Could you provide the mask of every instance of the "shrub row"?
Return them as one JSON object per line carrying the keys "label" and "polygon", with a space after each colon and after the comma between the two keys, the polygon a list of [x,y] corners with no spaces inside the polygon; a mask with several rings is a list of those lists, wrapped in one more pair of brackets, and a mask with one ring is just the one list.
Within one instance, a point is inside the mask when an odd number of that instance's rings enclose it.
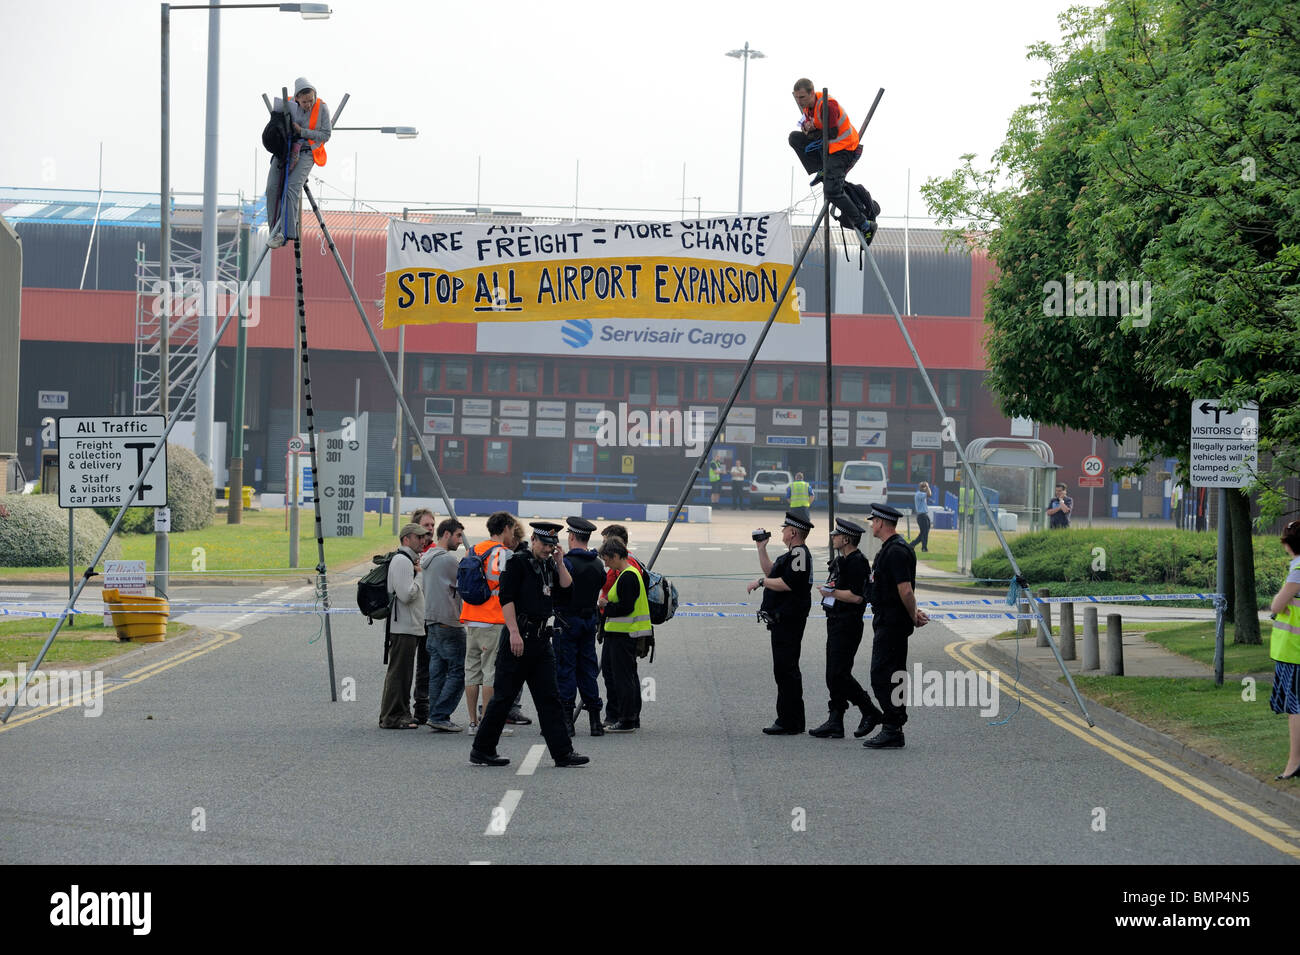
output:
{"label": "shrub row", "polygon": [[[0,497],[0,567],[46,567],[66,564],[68,552],[68,511],[60,508],[55,495],[11,495]],[[108,530],[108,524],[90,509],[74,509],[74,531],[73,540],[74,563],[84,565],[92,559]],[[114,538],[105,553],[105,559],[117,559],[121,553],[121,543]]]}

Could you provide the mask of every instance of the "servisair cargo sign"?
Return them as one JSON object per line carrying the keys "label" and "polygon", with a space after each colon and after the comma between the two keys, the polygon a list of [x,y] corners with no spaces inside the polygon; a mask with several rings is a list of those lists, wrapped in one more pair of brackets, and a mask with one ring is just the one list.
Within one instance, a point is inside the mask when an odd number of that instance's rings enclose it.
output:
{"label": "servisair cargo sign", "polygon": [[[736,346],[736,336],[704,329],[702,325],[765,322],[793,268],[790,220],[784,212],[671,222],[585,222],[507,225],[389,222],[384,309],[385,328],[404,324],[576,322],[573,334],[633,345],[669,345],[678,353],[694,344]],[[791,297],[775,321],[798,325],[799,315]]]}

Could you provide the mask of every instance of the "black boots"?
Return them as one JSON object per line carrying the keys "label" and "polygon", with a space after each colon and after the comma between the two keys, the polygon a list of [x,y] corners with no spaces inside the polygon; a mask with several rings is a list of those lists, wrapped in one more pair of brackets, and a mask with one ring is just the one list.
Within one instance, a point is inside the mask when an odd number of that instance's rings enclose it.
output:
{"label": "black boots", "polygon": [[832,709],[826,721],[822,724],[808,731],[810,736],[818,738],[842,739],[845,735],[844,724],[844,711]]}
{"label": "black boots", "polygon": [[590,735],[594,737],[605,735],[605,729],[598,709],[593,709],[589,711],[590,723]]}

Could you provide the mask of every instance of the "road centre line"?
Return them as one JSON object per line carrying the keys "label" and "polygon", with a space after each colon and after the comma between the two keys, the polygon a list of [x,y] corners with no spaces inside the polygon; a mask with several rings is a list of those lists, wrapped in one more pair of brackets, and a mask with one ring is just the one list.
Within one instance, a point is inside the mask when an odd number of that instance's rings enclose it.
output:
{"label": "road centre line", "polygon": [[520,765],[516,773],[517,775],[526,776],[532,775],[535,771],[545,750],[544,744],[534,744]]}
{"label": "road centre line", "polygon": [[511,818],[523,794],[522,790],[508,790],[497,807],[493,809],[489,823],[484,832],[484,836],[497,836],[504,835]]}
{"label": "road centre line", "polygon": [[[1300,832],[1286,823],[1223,792],[1211,784],[1160,759],[1151,753],[1129,743],[1098,727],[1089,728],[1077,714],[1017,683],[1003,668],[977,657],[970,651],[978,645],[969,641],[957,641],[946,646],[945,651],[950,657],[975,669],[996,669],[1003,675],[1002,692],[1013,686],[1023,705],[1037,712],[1051,722],[1185,798],[1214,815],[1294,859],[1300,859]],[[1193,787],[1226,805],[1221,806],[1188,787]],[[1284,838],[1264,829],[1261,825],[1280,833]],[[1244,818],[1243,814],[1253,817],[1257,822]]]}

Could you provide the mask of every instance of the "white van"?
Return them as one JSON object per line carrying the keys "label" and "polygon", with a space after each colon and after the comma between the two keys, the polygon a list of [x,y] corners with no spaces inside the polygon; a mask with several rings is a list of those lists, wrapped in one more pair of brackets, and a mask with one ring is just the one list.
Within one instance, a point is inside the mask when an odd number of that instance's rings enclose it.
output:
{"label": "white van", "polygon": [[848,505],[866,505],[885,502],[887,493],[887,479],[884,466],[876,461],[851,461],[844,464],[840,473],[837,494],[838,502]]}

